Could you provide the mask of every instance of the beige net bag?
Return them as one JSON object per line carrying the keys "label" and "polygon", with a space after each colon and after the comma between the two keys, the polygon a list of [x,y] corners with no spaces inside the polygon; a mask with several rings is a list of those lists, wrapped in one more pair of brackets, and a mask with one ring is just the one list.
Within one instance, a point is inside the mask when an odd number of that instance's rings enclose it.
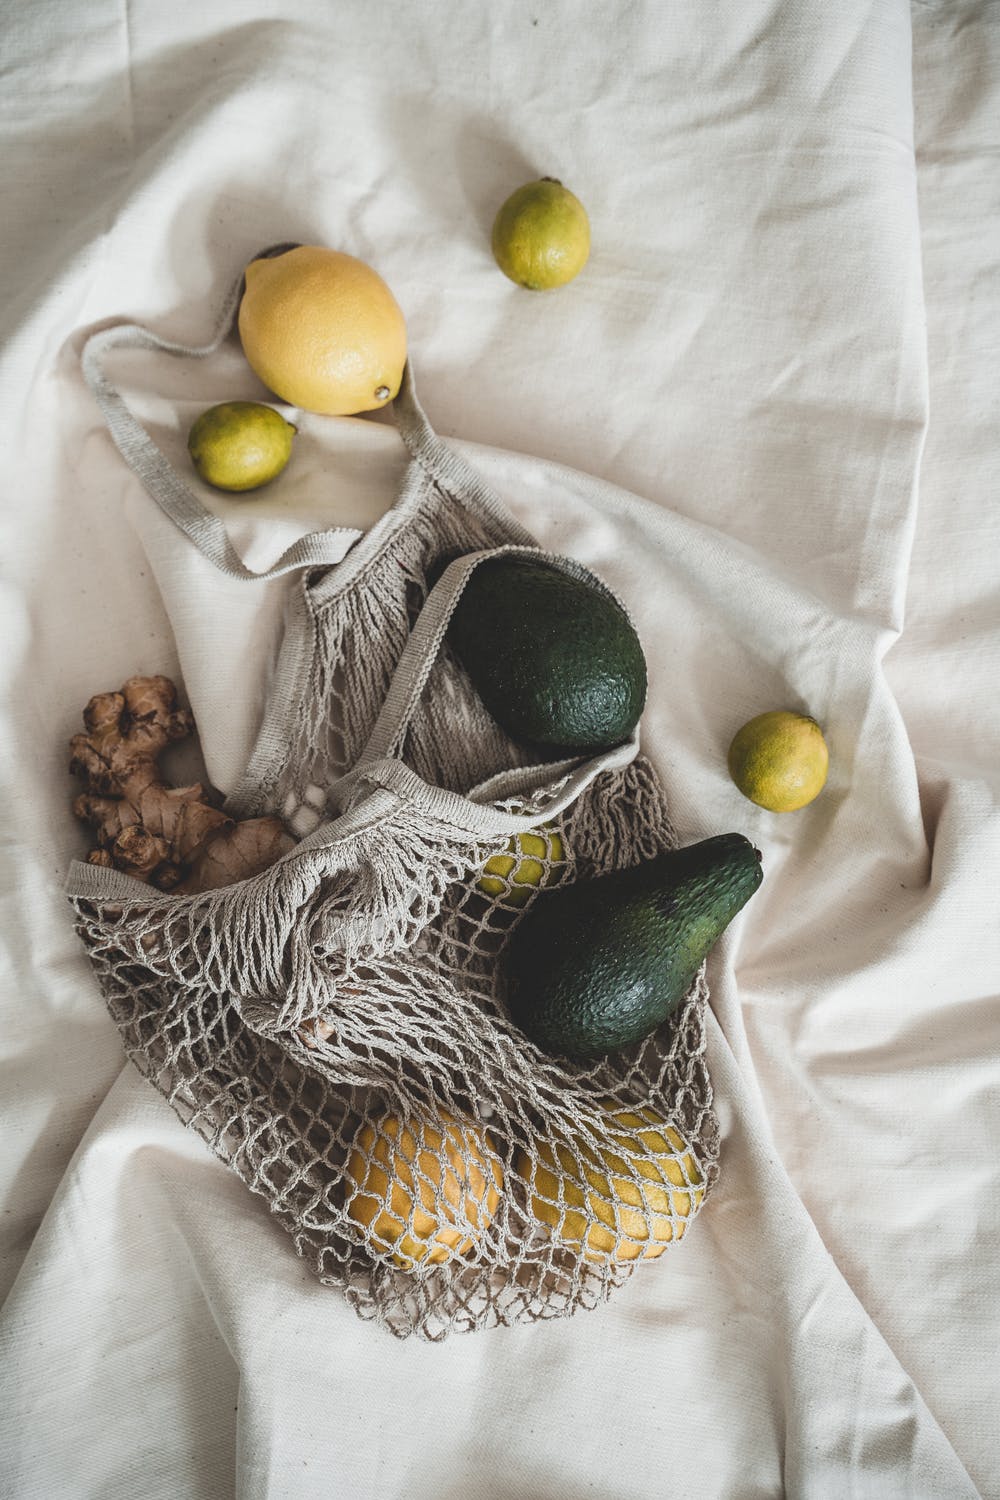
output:
{"label": "beige net bag", "polygon": [[[659,782],[634,741],[592,760],[544,763],[497,728],[446,643],[447,621],[474,567],[503,548],[523,551],[604,587],[575,562],[545,554],[425,422],[408,372],[395,411],[412,459],[398,503],[345,554],[343,532],[317,533],[295,544],[270,572],[299,572],[265,722],[244,782],[226,805],[237,814],[276,812],[301,841],[260,876],[203,895],[164,895],[115,871],[75,863],[67,885],[78,925],[128,1055],[177,1112],[266,1204],[321,1281],[340,1288],[357,1312],[398,1334],[440,1339],[452,1332],[565,1316],[604,1300],[642,1261],[679,1239],[717,1177],[718,1133],[705,1057],[703,974],[671,1021],[641,1044],[594,1065],[543,1056],[506,1017],[502,953],[509,933],[549,888],[647,860],[675,843]],[[191,351],[129,326],[92,336],[84,367],[121,452],[189,539],[229,574],[252,580],[222,530],[156,450],[103,373],[102,355],[116,343],[202,356],[217,347],[231,322],[232,298],[215,341]]]}

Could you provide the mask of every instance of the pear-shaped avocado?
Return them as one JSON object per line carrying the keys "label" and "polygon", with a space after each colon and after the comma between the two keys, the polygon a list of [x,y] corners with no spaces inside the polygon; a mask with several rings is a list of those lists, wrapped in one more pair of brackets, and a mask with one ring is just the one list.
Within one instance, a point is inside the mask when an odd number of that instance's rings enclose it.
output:
{"label": "pear-shaped avocado", "polygon": [[498,556],[482,562],[470,576],[448,626],[448,638],[489,712],[514,740],[572,754],[592,753],[621,743],[630,737],[644,707],[647,681],[645,660],[636,632],[622,608],[604,591],[545,562],[521,556]]}
{"label": "pear-shaped avocado", "polygon": [[541,1050],[583,1061],[592,1060],[641,1040],[662,1024],[683,1000],[707,953],[762,881],[761,854],[744,836],[732,832],[663,854],[637,867],[543,893],[512,935],[505,954],[507,997],[512,1019]]}

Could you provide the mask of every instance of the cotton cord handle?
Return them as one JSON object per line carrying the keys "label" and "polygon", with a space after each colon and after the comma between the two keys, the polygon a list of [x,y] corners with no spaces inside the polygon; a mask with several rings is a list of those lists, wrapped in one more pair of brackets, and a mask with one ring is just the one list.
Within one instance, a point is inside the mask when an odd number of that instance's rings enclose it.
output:
{"label": "cotton cord handle", "polygon": [[[415,800],[430,814],[477,835],[529,832],[538,822],[538,814],[524,817],[439,788],[430,787],[410,772],[398,758],[406,731],[416,710],[460,597],[476,569],[487,560],[501,556],[526,557],[545,563],[602,590],[623,608],[609,589],[575,561],[531,547],[512,545],[468,554],[451,562],[427,597],[403,651],[374,729],[356,767],[334,788],[338,806],[350,805],[358,783],[392,789],[408,800]],[[578,757],[522,768],[516,773],[517,790],[522,794],[565,780],[565,785],[546,803],[545,817],[562,812],[601,772],[625,766],[639,751],[637,731],[626,742],[581,761]],[[516,795],[510,775],[491,779],[488,796]]]}
{"label": "cotton cord handle", "polygon": [[91,334],[83,347],[82,362],[83,374],[102,412],[116,447],[156,502],[205,557],[229,577],[246,581],[269,580],[300,568],[338,563],[363,533],[353,528],[335,527],[303,537],[291,545],[269,569],[258,572],[247,567],[233,546],[221,519],[213,514],[184,482],[142,426],[107,373],[103,361],[111,351],[119,349],[147,349],[181,357],[204,359],[216,352],[231,331],[243,288],[242,276],[233,284],[221,310],[215,333],[207,344],[191,346],[162,338],[139,324],[120,324]]}

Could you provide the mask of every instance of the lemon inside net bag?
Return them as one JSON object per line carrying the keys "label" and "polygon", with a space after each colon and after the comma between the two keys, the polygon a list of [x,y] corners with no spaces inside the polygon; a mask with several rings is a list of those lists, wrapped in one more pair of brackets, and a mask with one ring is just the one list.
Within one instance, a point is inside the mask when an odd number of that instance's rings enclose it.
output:
{"label": "lemon inside net bag", "polygon": [[[540,1053],[507,1018],[502,992],[502,951],[512,929],[549,889],[644,861],[676,844],[659,780],[635,741],[594,759],[543,764],[492,721],[444,638],[451,609],[479,560],[514,548],[604,587],[576,563],[546,555],[427,424],[407,373],[397,407],[399,429],[413,456],[397,505],[335,565],[287,563],[299,573],[265,723],[244,784],[229,802],[235,813],[277,812],[301,842],[256,878],[200,895],[162,895],[114,871],[76,863],[67,884],[77,923],[129,1056],[178,1113],[265,1203],[320,1281],[340,1289],[358,1313],[399,1335],[437,1340],[454,1333],[566,1316],[601,1303],[641,1265],[681,1239],[717,1177],[718,1132],[705,1056],[706,983],[701,973],[672,1019],[642,1043],[596,1064],[578,1065]],[[150,458],[124,404],[93,358],[90,376],[119,448],[193,543],[212,555],[211,532]]]}

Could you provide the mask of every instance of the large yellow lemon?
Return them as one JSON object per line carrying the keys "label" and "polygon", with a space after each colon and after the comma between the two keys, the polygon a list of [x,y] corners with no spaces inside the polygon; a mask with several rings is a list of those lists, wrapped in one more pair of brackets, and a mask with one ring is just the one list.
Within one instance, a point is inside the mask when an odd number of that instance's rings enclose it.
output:
{"label": "large yellow lemon", "polygon": [[[515,1168],[528,1184],[532,1214],[552,1229],[554,1239],[582,1252],[591,1261],[652,1259],[661,1254],[669,1242],[680,1239],[703,1198],[702,1176],[682,1135],[647,1108],[635,1112],[606,1104],[614,1147],[580,1136],[573,1143],[583,1164],[581,1169],[570,1146],[539,1141],[533,1158],[521,1150]],[[633,1172],[642,1179],[642,1190],[632,1176]]]}
{"label": "large yellow lemon", "polygon": [[466,1252],[491,1223],[496,1211],[503,1182],[502,1170],[479,1125],[442,1113],[435,1121],[405,1121],[391,1115],[363,1124],[356,1138],[346,1166],[347,1214],[370,1238],[377,1248],[389,1251],[398,1265],[407,1270],[423,1264],[441,1264],[453,1255]]}
{"label": "large yellow lemon", "polygon": [[406,333],[403,315],[389,287],[372,268],[352,256],[323,247],[298,246],[279,255],[257,259],[245,269],[245,290],[238,313],[239,331],[246,357],[258,377],[279,397],[290,404],[312,412],[331,415],[353,415],[385,406],[399,391],[406,357]]}
{"label": "large yellow lemon", "polygon": [[818,796],[826,781],[828,769],[828,749],[820,726],[810,717],[787,710],[765,712],[745,724],[734,737],[728,753],[728,767],[734,783],[747,798],[765,809],[776,812],[793,811],[805,806]]}

